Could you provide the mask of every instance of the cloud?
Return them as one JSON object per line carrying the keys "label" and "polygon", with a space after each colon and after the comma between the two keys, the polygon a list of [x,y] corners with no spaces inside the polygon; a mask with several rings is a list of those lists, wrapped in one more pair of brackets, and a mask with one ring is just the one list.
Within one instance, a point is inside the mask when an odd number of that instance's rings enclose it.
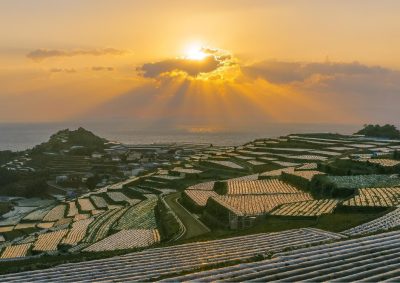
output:
{"label": "cloud", "polygon": [[385,75],[392,71],[378,66],[369,66],[361,64],[357,62],[347,63],[335,63],[327,62],[319,63],[272,61],[266,61],[248,66],[242,67],[242,71],[249,76],[264,79],[272,83],[279,84],[285,84],[305,81],[314,77],[334,77],[342,75],[348,76],[361,75]]}
{"label": "cloud", "polygon": [[77,49],[73,50],[53,49],[37,49],[27,54],[27,57],[35,61],[41,61],[49,58],[60,57],[69,57],[81,55],[90,55],[94,56],[111,55],[123,55],[128,51],[111,48],[103,48],[101,49]]}
{"label": "cloud", "polygon": [[92,71],[114,71],[114,68],[112,67],[96,66],[93,66],[92,69]]}
{"label": "cloud", "polygon": [[220,62],[213,56],[209,56],[202,60],[190,60],[182,58],[172,59],[168,59],[163,61],[152,63],[147,63],[138,68],[141,75],[148,78],[154,78],[158,77],[163,74],[175,71],[180,71],[184,72],[189,75],[195,77],[201,73],[206,73],[211,72],[215,70],[220,66]]}
{"label": "cloud", "polygon": [[56,73],[63,73],[61,72],[68,73],[76,73],[77,71],[75,69],[71,68],[53,68],[49,70],[51,71],[49,72]]}
{"label": "cloud", "polygon": [[198,77],[199,75],[206,74],[215,77],[217,72],[236,65],[236,61],[231,54],[224,50],[208,48],[202,48],[201,51],[209,56],[207,56],[201,60],[196,60],[185,58],[181,58],[167,59],[162,61],[151,63],[146,63],[136,69],[141,76],[148,78],[156,78],[166,76],[174,77],[178,74],[183,73],[191,77]]}

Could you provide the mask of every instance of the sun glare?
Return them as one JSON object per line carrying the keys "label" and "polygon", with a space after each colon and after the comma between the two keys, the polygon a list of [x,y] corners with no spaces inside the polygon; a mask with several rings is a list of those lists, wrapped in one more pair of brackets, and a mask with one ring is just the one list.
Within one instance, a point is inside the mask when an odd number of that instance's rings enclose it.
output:
{"label": "sun glare", "polygon": [[208,56],[208,54],[202,51],[202,47],[198,45],[190,45],[185,51],[185,57],[186,59],[195,60],[202,60]]}

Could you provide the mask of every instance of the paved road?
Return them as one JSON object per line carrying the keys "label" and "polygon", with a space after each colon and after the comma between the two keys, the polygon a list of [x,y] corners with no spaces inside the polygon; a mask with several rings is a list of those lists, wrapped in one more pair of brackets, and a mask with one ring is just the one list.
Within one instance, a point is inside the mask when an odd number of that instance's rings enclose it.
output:
{"label": "paved road", "polygon": [[186,233],[184,235],[184,239],[188,239],[194,237],[210,232],[209,228],[207,227],[201,222],[196,218],[179,203],[176,201],[180,197],[180,193],[176,193],[165,196],[165,200],[171,208],[176,214],[180,219],[184,225],[186,229]]}

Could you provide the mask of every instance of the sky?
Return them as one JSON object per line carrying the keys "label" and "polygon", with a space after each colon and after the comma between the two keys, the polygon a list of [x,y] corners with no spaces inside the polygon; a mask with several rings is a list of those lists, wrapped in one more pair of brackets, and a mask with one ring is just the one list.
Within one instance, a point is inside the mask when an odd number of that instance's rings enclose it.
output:
{"label": "sky", "polygon": [[176,128],[192,131],[215,131],[227,129],[253,127],[271,122],[290,123],[327,123],[350,124],[377,123],[398,123],[400,99],[400,21],[398,17],[400,2],[396,0],[373,1],[369,0],[256,0],[184,1],[84,0],[38,0],[34,1],[2,0],[0,6],[0,122],[40,122],[126,120],[147,126]]}

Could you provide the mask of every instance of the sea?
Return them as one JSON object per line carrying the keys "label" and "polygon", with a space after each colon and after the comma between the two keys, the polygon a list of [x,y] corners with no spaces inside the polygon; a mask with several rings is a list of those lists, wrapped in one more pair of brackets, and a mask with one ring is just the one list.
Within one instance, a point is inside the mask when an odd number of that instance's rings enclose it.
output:
{"label": "sea", "polygon": [[197,132],[173,129],[146,129],[133,126],[129,123],[125,123],[81,122],[66,122],[62,123],[0,123],[0,150],[5,150],[20,151],[34,147],[36,145],[48,140],[50,136],[60,130],[68,128],[72,130],[81,126],[97,135],[105,138],[109,140],[130,144],[176,143],[201,143],[217,145],[240,145],[258,138],[269,138],[298,133],[314,133],[329,132],[345,134],[349,134],[353,133],[362,127],[362,125],[318,124],[300,124],[278,123],[270,123],[256,129],[224,130],[205,132],[201,131]]}

